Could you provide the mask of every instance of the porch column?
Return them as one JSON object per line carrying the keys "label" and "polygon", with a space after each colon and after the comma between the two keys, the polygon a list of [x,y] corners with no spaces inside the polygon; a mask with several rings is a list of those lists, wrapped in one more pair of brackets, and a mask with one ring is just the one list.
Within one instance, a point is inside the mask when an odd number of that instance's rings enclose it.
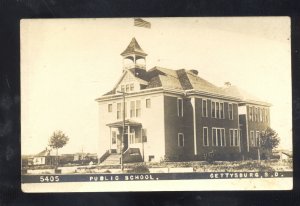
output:
{"label": "porch column", "polygon": [[249,109],[248,105],[246,105],[246,114],[245,119],[246,129],[246,133],[247,137],[246,135],[247,145],[247,152],[249,152],[249,137],[250,133],[249,135],[248,124],[248,112],[250,112]]}
{"label": "porch column", "polygon": [[142,157],[144,163],[144,138],[143,129],[141,126],[141,134],[140,132],[141,136],[142,148]]}
{"label": "porch column", "polygon": [[111,129],[111,127],[109,127],[110,131],[110,150],[111,148],[112,144],[111,146],[112,142],[112,137],[111,132],[112,134]]}
{"label": "porch column", "polygon": [[128,136],[127,141],[127,143],[129,149],[130,139],[130,125],[128,125],[128,131],[127,138]]}
{"label": "porch column", "polygon": [[193,109],[193,122],[194,138],[194,155],[197,155],[197,137],[196,132],[197,132],[196,128],[197,130],[196,125],[196,108],[195,108],[196,106],[195,97],[193,97],[191,98],[191,102]]}

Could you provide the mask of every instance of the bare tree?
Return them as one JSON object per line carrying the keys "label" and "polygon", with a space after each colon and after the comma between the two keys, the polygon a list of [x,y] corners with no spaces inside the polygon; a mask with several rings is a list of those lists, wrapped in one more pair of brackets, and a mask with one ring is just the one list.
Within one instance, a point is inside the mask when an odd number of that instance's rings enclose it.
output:
{"label": "bare tree", "polygon": [[65,146],[69,140],[68,136],[67,136],[60,130],[58,130],[54,132],[53,133],[49,140],[49,146],[54,149],[56,149],[56,163],[58,166],[58,149],[59,149]]}

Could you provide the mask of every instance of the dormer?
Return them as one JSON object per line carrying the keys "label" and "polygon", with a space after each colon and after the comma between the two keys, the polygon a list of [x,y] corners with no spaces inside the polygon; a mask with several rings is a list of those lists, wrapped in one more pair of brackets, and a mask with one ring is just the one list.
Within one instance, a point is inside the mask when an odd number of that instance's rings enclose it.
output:
{"label": "dormer", "polygon": [[135,68],[146,70],[146,57],[147,55],[142,49],[135,38],[133,37],[130,43],[127,47],[121,54],[121,55],[123,58],[123,72],[127,69],[137,69]]}
{"label": "dormer", "polygon": [[116,89],[118,91],[120,91],[128,93],[140,91],[142,88],[147,86],[148,84],[148,82],[146,80],[139,78],[138,74],[139,74],[137,70],[141,71],[140,72],[144,70],[139,69],[135,69],[136,74],[135,74],[133,69],[127,70],[129,69],[125,69],[121,78],[117,84]]}

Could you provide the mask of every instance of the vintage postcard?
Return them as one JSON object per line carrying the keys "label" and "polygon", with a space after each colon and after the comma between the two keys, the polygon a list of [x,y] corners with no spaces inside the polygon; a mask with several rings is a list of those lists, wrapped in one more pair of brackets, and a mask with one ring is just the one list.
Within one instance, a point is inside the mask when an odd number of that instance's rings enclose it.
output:
{"label": "vintage postcard", "polygon": [[21,137],[22,169],[21,186],[23,192],[98,192],[121,191],[194,191],[217,190],[292,190],[293,184],[291,62],[290,17],[212,17],[206,18],[113,18],[91,19],[21,19]]}

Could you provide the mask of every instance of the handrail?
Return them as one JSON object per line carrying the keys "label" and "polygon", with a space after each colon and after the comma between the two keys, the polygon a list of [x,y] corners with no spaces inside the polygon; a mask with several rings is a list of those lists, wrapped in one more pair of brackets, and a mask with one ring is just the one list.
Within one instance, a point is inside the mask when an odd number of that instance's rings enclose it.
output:
{"label": "handrail", "polygon": [[124,69],[128,69],[137,68],[146,69],[146,66],[142,64],[135,64],[131,65],[124,65]]}
{"label": "handrail", "polygon": [[[140,162],[142,161],[142,157],[140,151],[140,149],[138,148],[127,148],[125,152],[123,152],[123,157],[124,157],[123,161],[126,163],[131,162]],[[138,155],[133,155],[136,154]]]}
{"label": "handrail", "polygon": [[99,163],[102,163],[110,154],[109,150],[105,150],[107,151],[99,158]]}

